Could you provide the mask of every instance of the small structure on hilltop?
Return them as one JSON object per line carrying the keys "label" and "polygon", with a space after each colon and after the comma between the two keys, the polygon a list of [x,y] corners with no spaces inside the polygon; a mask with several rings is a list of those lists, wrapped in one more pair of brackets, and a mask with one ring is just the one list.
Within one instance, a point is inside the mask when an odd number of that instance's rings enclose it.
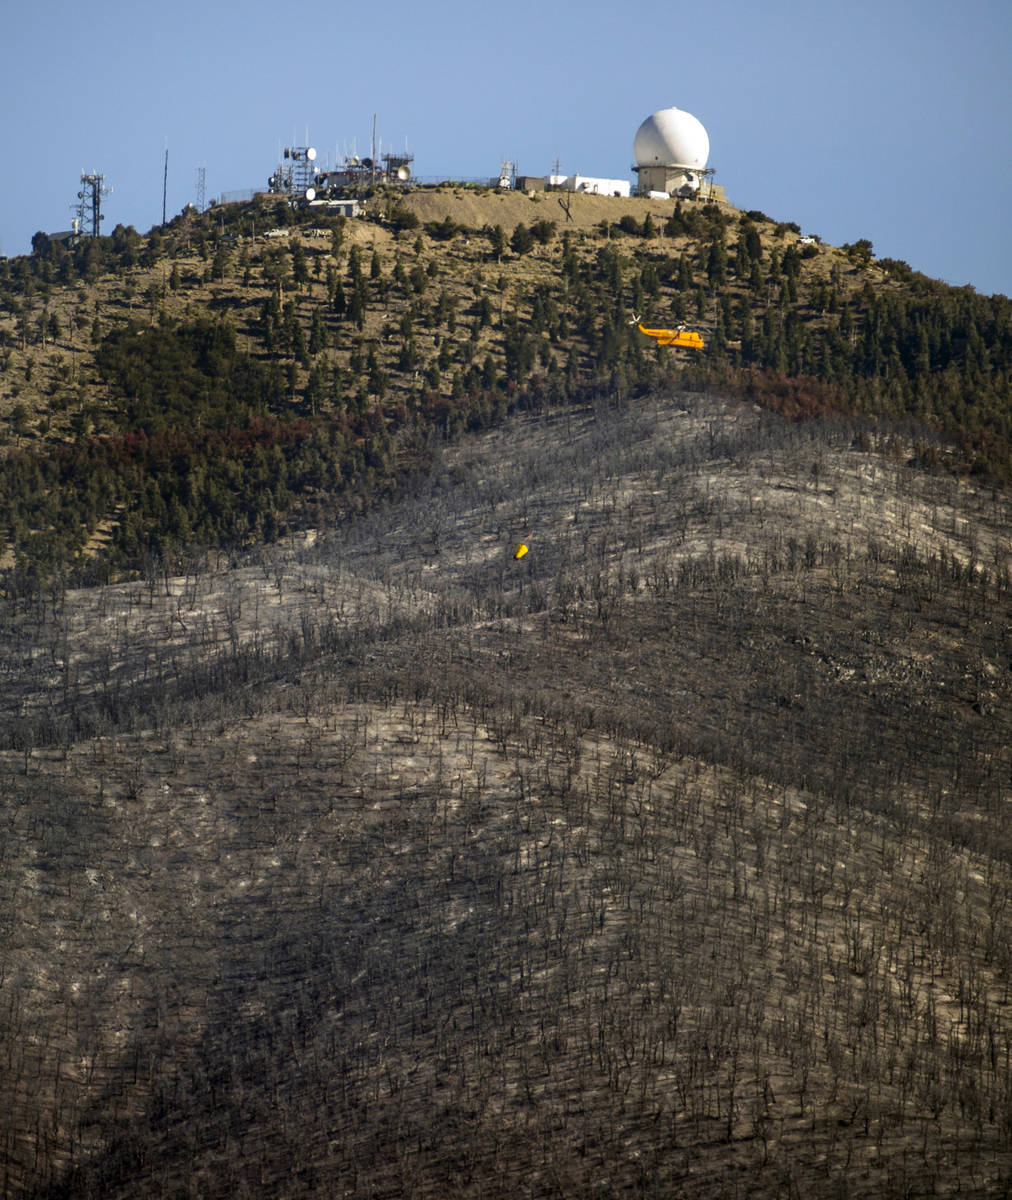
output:
{"label": "small structure on hilltop", "polygon": [[627,197],[631,194],[629,180],[589,177],[577,174],[568,176],[559,174],[554,174],[547,177],[547,190],[565,190],[582,193],[621,197]]}

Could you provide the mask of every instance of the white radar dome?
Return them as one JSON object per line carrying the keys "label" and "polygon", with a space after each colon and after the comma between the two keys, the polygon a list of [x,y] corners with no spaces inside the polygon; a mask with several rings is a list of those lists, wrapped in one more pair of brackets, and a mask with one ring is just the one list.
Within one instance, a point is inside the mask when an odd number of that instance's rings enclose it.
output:
{"label": "white radar dome", "polygon": [[637,166],[682,166],[701,170],[705,167],[709,152],[709,138],[701,122],[691,114],[675,107],[671,107],[654,113],[641,124],[634,138],[634,154]]}

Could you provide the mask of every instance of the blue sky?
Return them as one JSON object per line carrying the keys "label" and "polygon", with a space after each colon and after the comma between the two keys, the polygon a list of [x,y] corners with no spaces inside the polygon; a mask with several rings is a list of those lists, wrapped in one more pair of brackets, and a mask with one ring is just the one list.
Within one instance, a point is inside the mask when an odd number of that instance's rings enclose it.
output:
{"label": "blue sky", "polygon": [[350,152],[369,153],[374,116],[382,150],[412,152],[417,176],[492,177],[507,158],[525,175],[564,172],[629,179],[635,130],[653,111],[674,105],[698,116],[711,137],[710,163],[733,204],[797,223],[835,245],[868,237],[878,255],[901,259],[928,275],[985,292],[1012,293],[1012,7],[1007,0],[968,0],[966,4],[857,0],[838,6],[793,2],[623,5],[592,0],[515,1],[496,6],[462,0],[304,3],[114,0],[89,8],[63,0],[9,5],[0,22],[0,142],[6,184],[0,198],[0,253],[27,254],[34,232],[69,229],[82,171],[102,173],[111,192],[102,202],[106,234],[120,222],[144,232],[162,220],[164,155],[168,149],[167,215],[197,199],[197,169],[205,170],[206,197],[264,185],[284,145],[314,145],[324,163]]}

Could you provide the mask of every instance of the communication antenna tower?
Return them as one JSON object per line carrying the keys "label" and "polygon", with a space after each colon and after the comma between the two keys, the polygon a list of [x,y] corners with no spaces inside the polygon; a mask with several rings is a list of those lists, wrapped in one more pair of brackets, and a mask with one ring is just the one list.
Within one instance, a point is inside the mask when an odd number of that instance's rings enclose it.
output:
{"label": "communication antenna tower", "polygon": [[198,213],[203,213],[205,208],[206,188],[206,166],[198,166],[196,169],[196,187],[197,201],[196,205]]}
{"label": "communication antenna tower", "polygon": [[300,147],[285,147],[283,153],[284,163],[280,164],[268,180],[268,187],[271,192],[289,193],[293,201],[312,202],[316,197],[316,168],[317,150],[309,145]]}
{"label": "communication antenna tower", "polygon": [[78,193],[77,217],[79,229],[82,235],[100,236],[100,223],[103,218],[101,211],[101,198],[111,193],[113,188],[105,188],[105,176],[97,173],[81,173],[81,189]]}

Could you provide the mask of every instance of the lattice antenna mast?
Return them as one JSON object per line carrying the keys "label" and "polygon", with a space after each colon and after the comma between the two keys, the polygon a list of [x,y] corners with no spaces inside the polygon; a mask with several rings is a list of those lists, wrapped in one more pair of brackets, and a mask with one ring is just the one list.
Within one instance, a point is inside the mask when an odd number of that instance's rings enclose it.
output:
{"label": "lattice antenna mast", "polygon": [[81,173],[81,189],[78,193],[78,202],[77,215],[81,234],[96,237],[100,235],[100,224],[103,217],[101,213],[101,199],[112,192],[112,188],[105,188],[105,176],[97,173]]}

